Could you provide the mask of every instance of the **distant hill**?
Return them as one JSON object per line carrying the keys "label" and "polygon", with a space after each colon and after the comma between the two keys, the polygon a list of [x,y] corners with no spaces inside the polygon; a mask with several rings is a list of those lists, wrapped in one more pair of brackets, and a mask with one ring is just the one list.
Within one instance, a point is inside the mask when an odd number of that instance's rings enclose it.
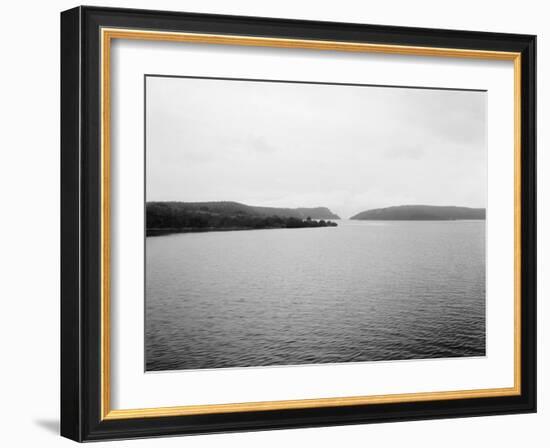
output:
{"label": "distant hill", "polygon": [[245,214],[267,216],[294,217],[294,218],[305,219],[309,217],[313,219],[340,219],[338,215],[334,214],[331,210],[325,207],[303,208],[287,208],[269,207],[253,206],[231,201],[221,201],[217,202],[148,202],[146,207],[167,207],[173,210],[202,211],[207,211],[213,213],[230,214]]}
{"label": "distant hill", "polygon": [[349,218],[355,220],[468,220],[473,219],[480,220],[484,220],[486,213],[484,208],[474,208],[450,206],[411,205],[410,205],[404,205],[385,208],[373,209],[361,212]]}
{"label": "distant hill", "polygon": [[325,207],[309,208],[291,208],[257,207],[235,202],[147,202],[146,207],[146,223],[148,235],[172,232],[221,230],[236,230],[276,228],[329,227],[337,226],[334,222],[324,220],[340,218]]}
{"label": "distant hill", "polygon": [[290,209],[295,211],[300,214],[303,219],[309,217],[313,219],[341,219],[338,215],[333,213],[329,208],[323,207],[315,207],[313,208],[300,208]]}

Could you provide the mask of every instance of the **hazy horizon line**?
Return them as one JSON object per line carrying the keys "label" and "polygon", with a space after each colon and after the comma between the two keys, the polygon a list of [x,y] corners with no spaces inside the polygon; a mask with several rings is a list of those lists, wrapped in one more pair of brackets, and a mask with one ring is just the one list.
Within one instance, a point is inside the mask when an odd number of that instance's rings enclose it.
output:
{"label": "hazy horizon line", "polygon": [[[299,206],[282,206],[266,205],[252,204],[235,200],[218,200],[196,201],[172,200],[146,200],[145,203],[182,203],[195,204],[202,203],[200,204],[213,203],[235,203],[252,207],[276,208],[289,209],[297,209],[306,208],[310,209],[319,208],[326,208],[332,213],[338,216],[343,215],[336,210],[338,209],[324,205],[306,206],[303,205]],[[475,206],[453,205],[445,204],[445,205],[421,203],[402,203],[398,205],[388,205],[381,207],[373,207],[361,209],[360,211],[350,214],[350,217],[367,211],[401,207],[410,207],[414,206],[419,207],[453,207],[458,208],[481,209],[486,210],[486,206]]]}

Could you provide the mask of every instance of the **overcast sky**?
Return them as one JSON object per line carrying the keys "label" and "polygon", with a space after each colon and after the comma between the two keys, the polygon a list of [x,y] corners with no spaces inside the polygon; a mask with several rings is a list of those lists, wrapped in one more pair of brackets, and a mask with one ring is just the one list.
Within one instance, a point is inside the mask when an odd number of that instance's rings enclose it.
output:
{"label": "overcast sky", "polygon": [[452,205],[478,207],[486,207],[486,92],[356,86],[323,85],[223,80],[146,77],[146,125],[147,201],[235,201],[253,205],[291,207],[326,206],[343,218],[367,209],[406,204]]}

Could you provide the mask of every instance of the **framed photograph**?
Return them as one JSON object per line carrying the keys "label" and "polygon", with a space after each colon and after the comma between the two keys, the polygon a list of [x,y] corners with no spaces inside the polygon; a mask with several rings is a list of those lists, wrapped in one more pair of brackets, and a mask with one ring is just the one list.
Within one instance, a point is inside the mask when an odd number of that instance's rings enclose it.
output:
{"label": "framed photograph", "polygon": [[89,7],[79,7],[61,13],[61,230],[62,234],[61,435],[79,441],[536,412],[536,321],[535,36]]}

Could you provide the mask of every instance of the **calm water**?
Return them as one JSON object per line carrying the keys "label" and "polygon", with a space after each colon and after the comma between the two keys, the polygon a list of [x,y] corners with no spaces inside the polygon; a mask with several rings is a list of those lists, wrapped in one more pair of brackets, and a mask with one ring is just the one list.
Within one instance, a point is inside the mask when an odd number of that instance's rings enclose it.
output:
{"label": "calm water", "polygon": [[340,221],[337,228],[284,229],[177,234],[146,238],[146,370],[189,369],[320,363],[331,363],[485,355],[485,221],[394,222]]}

